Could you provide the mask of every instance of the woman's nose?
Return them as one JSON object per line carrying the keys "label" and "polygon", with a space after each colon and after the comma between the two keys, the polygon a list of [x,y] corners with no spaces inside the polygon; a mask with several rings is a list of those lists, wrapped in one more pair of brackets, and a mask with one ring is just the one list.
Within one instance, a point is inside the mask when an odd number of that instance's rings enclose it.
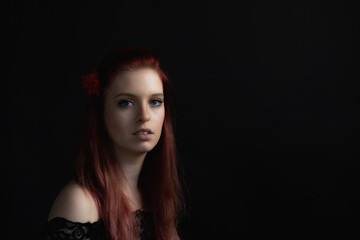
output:
{"label": "woman's nose", "polygon": [[138,121],[141,122],[146,122],[150,120],[149,110],[147,105],[142,105],[139,110]]}

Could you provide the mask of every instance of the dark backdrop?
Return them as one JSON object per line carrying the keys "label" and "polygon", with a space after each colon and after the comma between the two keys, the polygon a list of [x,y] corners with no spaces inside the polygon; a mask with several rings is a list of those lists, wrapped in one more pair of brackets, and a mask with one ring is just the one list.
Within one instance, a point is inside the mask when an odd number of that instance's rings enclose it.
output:
{"label": "dark backdrop", "polygon": [[347,1],[210,1],[71,1],[19,0],[1,2],[1,102],[3,107],[1,119],[1,190],[5,222],[5,233],[12,235],[11,239],[36,239],[46,220],[49,209],[59,190],[70,178],[86,106],[87,94],[80,86],[80,76],[91,72],[106,51],[118,45],[142,45],[157,53],[174,86],[176,101],[176,132],[179,156],[187,186],[188,216],[183,220],[182,233],[185,239],[223,239],[257,235],[270,236],[308,234],[315,232],[323,234],[354,233],[358,235],[359,215],[359,106],[354,103],[358,100],[359,80],[359,15],[356,6]]}

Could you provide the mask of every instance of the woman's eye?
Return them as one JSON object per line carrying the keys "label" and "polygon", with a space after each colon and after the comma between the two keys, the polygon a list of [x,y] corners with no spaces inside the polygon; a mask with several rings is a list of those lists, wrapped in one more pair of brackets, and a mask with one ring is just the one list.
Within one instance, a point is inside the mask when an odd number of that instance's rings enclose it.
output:
{"label": "woman's eye", "polygon": [[159,99],[153,99],[155,100],[151,100],[150,103],[151,105],[156,106],[160,106],[163,102],[163,100]]}
{"label": "woman's eye", "polygon": [[119,106],[122,107],[128,107],[134,104],[129,100],[120,100],[118,103]]}

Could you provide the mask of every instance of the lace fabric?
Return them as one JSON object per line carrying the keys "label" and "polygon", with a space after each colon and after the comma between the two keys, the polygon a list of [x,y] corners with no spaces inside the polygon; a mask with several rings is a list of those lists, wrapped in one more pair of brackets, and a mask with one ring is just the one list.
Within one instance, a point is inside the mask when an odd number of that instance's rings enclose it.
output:
{"label": "lace fabric", "polygon": [[46,235],[45,239],[48,240],[99,240],[105,239],[105,230],[103,222],[100,220],[96,222],[92,223],[83,223],[73,222],[68,220],[64,218],[57,217],[48,222],[46,229],[45,235]]}
{"label": "lace fabric", "polygon": [[[61,217],[56,217],[48,222],[45,229],[44,235],[46,240],[105,240],[107,235],[102,220],[92,223],[88,222],[84,223],[73,222]],[[141,210],[135,211],[135,215],[138,220],[140,224],[140,240],[150,240],[154,239],[153,237],[152,230],[151,217],[149,213]]]}

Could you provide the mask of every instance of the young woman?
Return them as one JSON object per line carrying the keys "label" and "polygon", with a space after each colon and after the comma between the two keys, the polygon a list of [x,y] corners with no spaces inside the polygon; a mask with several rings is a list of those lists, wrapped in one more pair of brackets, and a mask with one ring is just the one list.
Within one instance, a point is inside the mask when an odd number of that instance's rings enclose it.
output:
{"label": "young woman", "polygon": [[182,208],[182,192],[178,177],[175,155],[175,144],[170,113],[171,96],[169,80],[160,67],[158,59],[146,49],[138,47],[119,47],[107,54],[93,73],[83,77],[82,86],[88,90],[89,98],[87,116],[79,152],[76,163],[75,179],[67,184],[61,191],[55,201],[50,212],[46,232],[46,239],[179,239],[177,231],[177,217]]}

